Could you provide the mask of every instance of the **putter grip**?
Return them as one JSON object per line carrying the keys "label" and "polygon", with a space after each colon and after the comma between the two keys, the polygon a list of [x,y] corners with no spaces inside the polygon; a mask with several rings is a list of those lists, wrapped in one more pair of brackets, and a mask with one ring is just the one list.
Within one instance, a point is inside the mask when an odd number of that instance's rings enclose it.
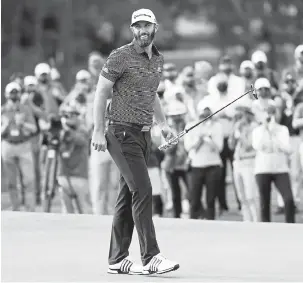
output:
{"label": "putter grip", "polygon": [[160,146],[159,145],[159,150],[163,150],[168,146],[178,139],[178,137],[176,137],[169,140],[169,141],[165,143]]}
{"label": "putter grip", "polygon": [[167,142],[158,147],[159,150],[163,150],[167,148],[168,146],[176,141],[178,141],[186,132],[187,131],[183,131],[180,133],[175,137],[171,139]]}

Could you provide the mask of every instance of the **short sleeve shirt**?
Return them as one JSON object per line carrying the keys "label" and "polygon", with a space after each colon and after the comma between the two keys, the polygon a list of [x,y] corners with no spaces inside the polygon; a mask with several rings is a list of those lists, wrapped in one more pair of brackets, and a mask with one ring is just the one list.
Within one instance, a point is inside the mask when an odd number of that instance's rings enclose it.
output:
{"label": "short sleeve shirt", "polygon": [[162,55],[153,44],[152,49],[152,56],[150,60],[144,50],[134,42],[123,46],[113,51],[109,56],[101,71],[101,75],[114,83],[112,100],[111,105],[111,111],[107,114],[107,118],[114,121],[126,122],[144,125],[152,125],[153,120],[155,96],[162,74],[164,60]]}

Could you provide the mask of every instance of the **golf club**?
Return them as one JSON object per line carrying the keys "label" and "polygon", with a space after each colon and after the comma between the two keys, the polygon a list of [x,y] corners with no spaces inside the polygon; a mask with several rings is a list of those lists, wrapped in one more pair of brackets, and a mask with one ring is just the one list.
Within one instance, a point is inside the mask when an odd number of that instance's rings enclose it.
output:
{"label": "golf club", "polygon": [[167,142],[158,147],[160,149],[158,150],[163,150],[167,149],[171,145],[175,143],[182,137],[187,133],[199,125],[215,115],[224,109],[232,104],[246,95],[250,93],[252,93],[255,99],[258,99],[257,94],[255,89],[252,84],[251,87],[251,89],[225,106],[220,109],[194,125],[187,129],[185,129],[181,132],[175,137],[171,139]]}

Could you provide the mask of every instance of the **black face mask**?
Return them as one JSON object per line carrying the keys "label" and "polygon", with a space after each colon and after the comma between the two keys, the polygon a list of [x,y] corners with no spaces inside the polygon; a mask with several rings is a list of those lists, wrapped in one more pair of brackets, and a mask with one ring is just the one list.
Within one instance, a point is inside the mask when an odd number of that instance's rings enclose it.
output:
{"label": "black face mask", "polygon": [[19,96],[17,95],[10,95],[9,100],[10,100],[15,103],[20,100]]}
{"label": "black face mask", "polygon": [[228,88],[228,84],[224,82],[222,83],[217,84],[217,89],[222,93],[226,92]]}
{"label": "black face mask", "polygon": [[48,78],[41,78],[40,81],[42,84],[48,84],[49,81]]}
{"label": "black face mask", "polygon": [[244,77],[247,79],[251,79],[253,76],[253,74],[249,72],[248,73],[244,73]]}
{"label": "black face mask", "polygon": [[260,71],[266,70],[265,69],[265,63],[263,62],[258,62],[257,64],[256,62],[255,68]]}

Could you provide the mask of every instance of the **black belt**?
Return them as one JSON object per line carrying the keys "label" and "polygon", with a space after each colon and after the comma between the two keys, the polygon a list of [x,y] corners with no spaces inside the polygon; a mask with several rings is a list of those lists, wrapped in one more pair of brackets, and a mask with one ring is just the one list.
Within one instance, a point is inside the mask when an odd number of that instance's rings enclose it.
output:
{"label": "black belt", "polygon": [[132,123],[126,122],[114,121],[110,120],[109,123],[109,125],[120,125],[130,127],[142,132],[146,132],[150,131],[150,130],[152,126],[150,125],[143,125]]}

